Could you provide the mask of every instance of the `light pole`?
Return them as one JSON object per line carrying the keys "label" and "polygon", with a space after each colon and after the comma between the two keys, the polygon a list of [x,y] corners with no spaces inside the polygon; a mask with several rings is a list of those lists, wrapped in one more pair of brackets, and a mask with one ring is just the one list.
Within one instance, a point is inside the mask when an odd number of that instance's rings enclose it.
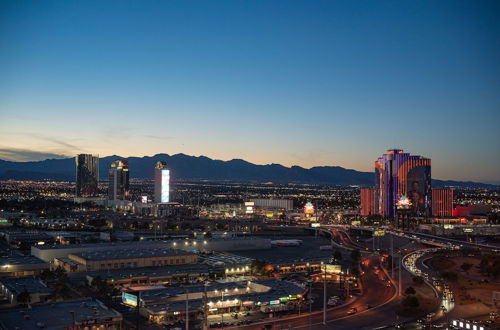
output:
{"label": "light pole", "polygon": [[322,263],[324,268],[323,275],[323,325],[326,325],[326,296],[327,292],[326,287],[326,264]]}
{"label": "light pole", "polygon": [[313,280],[309,279],[309,296],[308,294],[309,302],[309,329],[311,329],[311,323],[312,305],[312,281]]}
{"label": "light pole", "polygon": [[203,330],[207,330],[208,328],[208,317],[207,312],[208,314],[207,307],[207,282],[205,282],[204,285],[204,302],[203,315],[204,319],[203,326]]}
{"label": "light pole", "polygon": [[189,330],[189,298],[188,289],[186,288],[186,308],[185,312],[186,316],[186,330]]}

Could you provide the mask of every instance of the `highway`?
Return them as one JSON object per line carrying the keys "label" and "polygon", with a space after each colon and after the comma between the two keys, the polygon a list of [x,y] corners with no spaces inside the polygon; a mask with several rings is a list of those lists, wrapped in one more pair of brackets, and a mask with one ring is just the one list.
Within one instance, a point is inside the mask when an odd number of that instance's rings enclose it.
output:
{"label": "highway", "polygon": [[[323,326],[323,311],[316,311],[310,314],[295,315],[271,319],[245,326],[231,327],[231,329],[262,329],[265,327],[275,329],[289,328],[293,327],[294,329],[305,328],[317,329],[334,327],[337,329],[365,329],[373,328],[375,324],[387,324],[388,320],[393,318],[394,314],[394,304],[396,296],[396,288],[391,282],[387,274],[382,269],[379,256],[371,254],[362,260],[359,267],[362,272],[360,279],[362,294],[356,299],[350,303],[340,306],[327,309],[327,324]],[[346,247],[356,248],[348,236],[333,229],[332,233],[333,239]],[[348,311],[352,308],[357,308],[357,313],[348,316]]]}

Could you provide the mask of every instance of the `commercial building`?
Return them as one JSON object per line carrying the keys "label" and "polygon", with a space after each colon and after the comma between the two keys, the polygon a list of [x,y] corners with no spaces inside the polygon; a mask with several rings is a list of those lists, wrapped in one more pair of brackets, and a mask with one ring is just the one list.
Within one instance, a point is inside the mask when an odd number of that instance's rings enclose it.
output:
{"label": "commercial building", "polygon": [[99,169],[99,157],[88,154],[80,154],[75,157],[76,167],[76,197],[91,197],[96,195],[98,191]]}
{"label": "commercial building", "polygon": [[133,285],[160,285],[184,283],[201,283],[209,279],[224,277],[225,268],[221,266],[213,266],[206,264],[199,264],[173,265],[169,265],[161,267],[152,267],[108,270],[100,271],[92,271],[87,273],[86,276],[88,283],[91,283],[93,279],[98,277],[108,282],[109,284],[126,286]]}
{"label": "commercial building", "polygon": [[[143,304],[139,313],[154,323],[173,322],[186,318],[186,300],[188,300],[188,312],[191,317],[195,317],[206,308],[209,315],[239,311],[259,310],[265,313],[285,311],[293,309],[298,301],[302,300],[306,292],[306,288],[293,283],[277,279],[268,280],[235,282],[210,285],[206,287],[202,285],[186,288],[155,289],[141,292],[141,300]],[[135,291],[124,293],[124,303],[128,303],[127,297],[132,296],[131,303],[132,307],[139,292]],[[206,289],[206,300],[204,299]]]}
{"label": "commercial building", "polygon": [[155,167],[155,176],[154,180],[155,186],[155,203],[170,203],[170,171],[167,167],[166,162],[158,161]]}
{"label": "commercial building", "polygon": [[442,189],[432,189],[432,216],[437,217],[450,217],[453,215],[453,211],[454,193],[453,189],[447,188]]}
{"label": "commercial building", "polygon": [[380,157],[375,162],[375,185],[376,193],[375,204],[377,213],[390,219],[395,219],[397,214],[397,203],[402,198],[410,200],[408,212],[413,216],[427,217],[431,215],[431,159],[407,153],[399,149],[392,149]]}
{"label": "commercial building", "polygon": [[71,254],[75,254],[85,252],[89,252],[109,250],[138,249],[178,249],[186,251],[198,250],[199,251],[235,251],[256,250],[271,249],[271,240],[266,238],[240,237],[242,238],[229,238],[225,239],[221,238],[211,239],[183,239],[167,241],[149,241],[100,243],[78,244],[47,246],[34,246],[30,249],[32,255],[47,262],[51,262],[55,259],[66,258]]}
{"label": "commercial building", "polygon": [[116,160],[111,163],[111,167],[109,171],[109,175],[108,198],[110,200],[126,200],[129,194],[129,166],[127,160]]}
{"label": "commercial building", "polygon": [[98,329],[117,330],[121,328],[123,318],[121,314],[113,309],[108,307],[98,300],[86,299],[79,299],[81,300],[66,301],[36,305],[26,309],[18,309],[5,312],[0,312],[0,329],[6,330],[19,329],[27,330],[52,329]]}
{"label": "commercial building", "polygon": [[31,256],[23,256],[21,257],[6,257],[0,258],[0,277],[17,276],[28,276],[40,274],[43,270],[47,270],[50,268],[50,264],[38,258]]}
{"label": "commercial building", "polygon": [[176,249],[154,248],[152,249],[130,249],[112,250],[90,251],[71,254],[68,255],[69,262],[64,258],[56,259],[56,264],[63,266],[72,270],[71,266],[73,266],[75,261],[78,265],[76,270],[87,271],[126,268],[153,267],[169,265],[190,264],[196,263],[198,259],[197,253]]}
{"label": "commercial building", "polygon": [[256,199],[249,199],[248,202],[253,202],[253,207],[262,209],[271,210],[275,209],[280,210],[292,210],[293,208],[293,200],[289,199],[264,198],[260,198]]}
{"label": "commercial building", "polygon": [[373,188],[361,188],[360,191],[360,215],[363,216],[367,216],[371,215],[376,214],[375,201],[375,189]]}
{"label": "commercial building", "polygon": [[[53,290],[48,287],[38,278],[31,276],[26,277],[12,277],[0,279],[0,293],[4,298],[8,300],[9,304],[13,306],[24,303],[34,304],[37,303],[46,302]],[[25,300],[19,301],[20,295],[26,293],[30,297]]]}

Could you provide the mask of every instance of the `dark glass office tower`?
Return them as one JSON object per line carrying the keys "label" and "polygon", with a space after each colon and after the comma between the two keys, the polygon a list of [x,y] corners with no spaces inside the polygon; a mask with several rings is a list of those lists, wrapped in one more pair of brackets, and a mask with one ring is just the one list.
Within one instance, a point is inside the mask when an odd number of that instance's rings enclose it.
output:
{"label": "dark glass office tower", "polygon": [[127,160],[117,160],[111,163],[111,167],[109,171],[109,175],[108,198],[110,200],[126,200],[129,194],[129,166]]}
{"label": "dark glass office tower", "polygon": [[96,196],[98,191],[99,165],[99,157],[88,154],[80,154],[75,157],[76,165],[76,197],[89,197]]}

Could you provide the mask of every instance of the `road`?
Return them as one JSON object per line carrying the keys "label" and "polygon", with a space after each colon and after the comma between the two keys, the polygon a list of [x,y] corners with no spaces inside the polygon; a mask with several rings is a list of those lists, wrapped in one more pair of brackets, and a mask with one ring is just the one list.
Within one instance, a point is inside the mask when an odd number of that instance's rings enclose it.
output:
{"label": "road", "polygon": [[[274,319],[268,319],[264,321],[245,326],[231,327],[231,329],[262,329],[267,325],[272,327],[272,329],[279,329],[293,327],[294,329],[303,328],[310,328],[314,329],[329,328],[333,326],[337,329],[354,329],[373,328],[375,324],[385,324],[394,317],[394,305],[396,289],[390,282],[390,279],[382,269],[378,255],[370,255],[362,260],[360,267],[363,274],[360,278],[362,291],[362,295],[350,303],[336,307],[327,310],[327,326],[323,325],[323,311],[317,311],[310,314],[307,313]],[[354,248],[353,243],[348,236],[337,231],[332,231],[333,239],[347,247]],[[352,308],[356,308],[358,312],[352,315],[348,315],[348,311]],[[374,306],[368,309],[367,305]]]}

